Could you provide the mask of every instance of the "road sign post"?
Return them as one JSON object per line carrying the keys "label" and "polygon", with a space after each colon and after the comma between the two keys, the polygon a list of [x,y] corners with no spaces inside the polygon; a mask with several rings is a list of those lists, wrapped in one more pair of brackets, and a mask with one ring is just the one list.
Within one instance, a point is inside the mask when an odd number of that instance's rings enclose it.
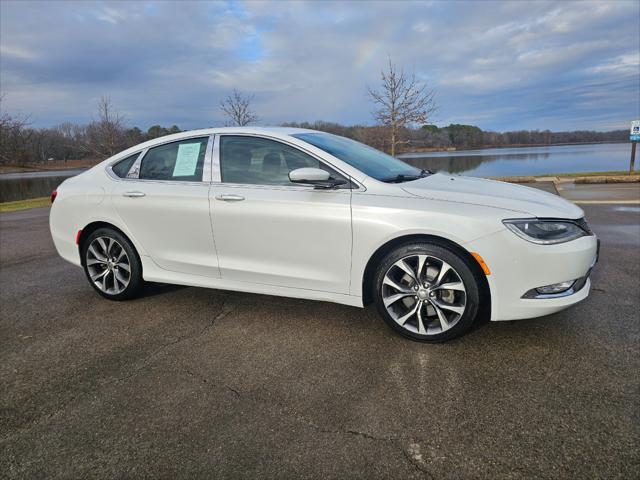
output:
{"label": "road sign post", "polygon": [[640,142],[640,120],[636,120],[631,122],[630,136],[630,140],[632,144],[631,153],[629,173],[630,175],[633,174],[635,161],[636,145],[639,140]]}

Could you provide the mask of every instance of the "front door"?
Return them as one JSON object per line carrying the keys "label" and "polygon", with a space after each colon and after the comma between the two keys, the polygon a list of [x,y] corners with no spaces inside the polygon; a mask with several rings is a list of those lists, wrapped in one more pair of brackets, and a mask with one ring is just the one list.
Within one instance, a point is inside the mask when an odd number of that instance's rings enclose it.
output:
{"label": "front door", "polygon": [[221,278],[229,280],[348,294],[350,273],[352,235],[351,230],[350,187],[325,190],[290,183],[287,173],[294,168],[309,167],[331,169],[318,160],[293,147],[274,140],[254,136],[222,135],[219,150],[221,182],[212,184],[210,199],[215,242],[219,259]]}
{"label": "front door", "polygon": [[210,161],[206,153],[210,137],[206,136],[168,143],[149,149],[142,158],[140,164],[136,163],[128,178],[118,182],[111,193],[111,198],[118,213],[135,239],[158,266],[174,272],[219,277],[218,265],[211,227],[209,203],[210,182],[202,177],[206,162]]}

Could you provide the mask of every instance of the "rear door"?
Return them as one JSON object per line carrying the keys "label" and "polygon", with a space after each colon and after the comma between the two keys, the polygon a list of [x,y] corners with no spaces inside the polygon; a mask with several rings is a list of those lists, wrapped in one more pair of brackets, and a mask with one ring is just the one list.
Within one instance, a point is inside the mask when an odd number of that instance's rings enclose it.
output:
{"label": "rear door", "polygon": [[111,196],[115,208],[131,233],[157,265],[167,270],[182,273],[219,277],[218,264],[210,221],[209,198],[212,136],[200,136],[163,144],[150,148],[140,156],[132,166],[126,179],[117,182]]}
{"label": "rear door", "polygon": [[214,150],[219,156],[220,181],[216,182],[215,174],[210,195],[212,222],[222,278],[229,280],[348,294],[351,256],[351,191],[349,187],[326,190],[291,183],[288,178],[289,170],[305,167],[326,168],[335,176],[341,176],[318,159],[292,146],[273,139],[247,135],[221,135]]}

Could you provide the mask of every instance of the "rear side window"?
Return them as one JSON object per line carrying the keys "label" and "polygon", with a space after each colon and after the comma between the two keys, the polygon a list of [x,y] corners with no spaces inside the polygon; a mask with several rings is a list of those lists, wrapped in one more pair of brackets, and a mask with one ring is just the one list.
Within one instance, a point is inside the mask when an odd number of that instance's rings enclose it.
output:
{"label": "rear side window", "polygon": [[132,155],[120,161],[112,166],[112,170],[117,176],[121,178],[125,178],[131,167],[139,155],[140,152]]}
{"label": "rear side window", "polygon": [[208,137],[193,138],[162,145],[149,149],[142,160],[139,175],[139,179],[182,181],[202,181],[203,168]]}

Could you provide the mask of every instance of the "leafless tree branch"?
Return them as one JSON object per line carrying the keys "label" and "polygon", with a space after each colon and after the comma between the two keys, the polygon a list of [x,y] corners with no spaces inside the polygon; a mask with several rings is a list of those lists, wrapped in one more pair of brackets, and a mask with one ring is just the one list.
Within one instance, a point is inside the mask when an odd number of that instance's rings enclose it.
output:
{"label": "leafless tree branch", "polygon": [[368,96],[376,108],[373,112],[374,118],[381,124],[390,128],[390,137],[391,155],[395,156],[396,148],[401,142],[398,138],[398,134],[401,129],[413,124],[426,124],[436,110],[435,93],[417,80],[414,74],[408,77],[402,69],[398,70],[390,57],[387,68],[381,72],[381,89],[377,90],[367,87]]}
{"label": "leafless tree branch", "polygon": [[258,121],[258,116],[251,109],[251,103],[254,99],[254,95],[244,95],[240,92],[234,89],[232,94],[228,95],[225,99],[220,102],[220,107],[224,114],[230,121],[230,125],[241,126],[245,126]]}

